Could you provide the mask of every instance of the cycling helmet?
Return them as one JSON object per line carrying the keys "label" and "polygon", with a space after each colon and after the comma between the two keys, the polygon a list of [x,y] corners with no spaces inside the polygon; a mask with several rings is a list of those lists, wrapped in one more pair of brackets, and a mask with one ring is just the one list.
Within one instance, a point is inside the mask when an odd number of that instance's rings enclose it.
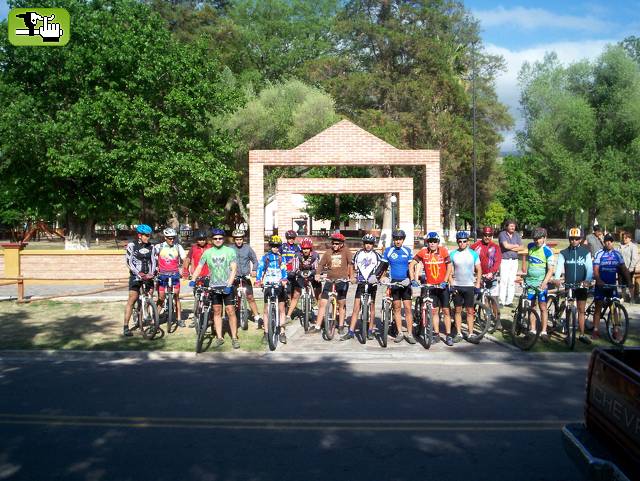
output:
{"label": "cycling helmet", "polygon": [[342,234],[338,232],[331,235],[330,239],[335,241],[344,242],[345,240],[345,236]]}
{"label": "cycling helmet", "polygon": [[439,234],[435,231],[430,231],[424,236],[424,240],[427,241],[430,239],[434,239],[438,241],[439,243],[440,239]]}
{"label": "cycling helmet", "polygon": [[392,237],[394,239],[405,239],[406,237],[406,233],[402,230],[398,230],[393,232]]}
{"label": "cycling helmet", "polygon": [[295,239],[297,236],[296,232],[293,230],[288,230],[285,234],[286,239]]}
{"label": "cycling helmet", "polygon": [[280,247],[281,243],[282,245],[282,240],[280,236],[276,235],[274,235],[270,237],[269,244],[270,247]]}
{"label": "cycling helmet", "polygon": [[547,236],[547,232],[545,228],[541,227],[538,227],[534,229],[532,235],[533,239],[537,239],[539,238],[546,237]]}
{"label": "cycling helmet", "polygon": [[137,226],[136,231],[137,233],[142,234],[149,235],[152,233],[152,229],[149,225],[145,224],[141,224]]}
{"label": "cycling helmet", "polygon": [[311,239],[309,238],[304,238],[301,242],[301,248],[304,249],[312,249],[313,247],[313,243]]}
{"label": "cycling helmet", "polygon": [[362,238],[362,242],[364,243],[368,243],[375,244],[376,240],[376,237],[371,234],[365,234]]}
{"label": "cycling helmet", "polygon": [[245,231],[240,229],[237,229],[232,232],[232,237],[235,238],[244,238],[245,236]]}
{"label": "cycling helmet", "polygon": [[197,240],[206,240],[207,236],[206,232],[201,230],[199,230],[194,233],[194,238]]}
{"label": "cycling helmet", "polygon": [[482,232],[483,234],[492,235],[494,234],[494,232],[493,228],[489,226],[485,226],[482,230]]}
{"label": "cycling helmet", "polygon": [[458,231],[456,234],[456,240],[463,239],[467,239],[469,238],[469,234],[465,231]]}
{"label": "cycling helmet", "polygon": [[603,241],[609,241],[613,242],[615,240],[613,235],[610,233],[604,234]]}
{"label": "cycling helmet", "polygon": [[172,228],[166,228],[165,230],[164,228],[163,235],[166,237],[176,237],[177,235],[176,231]]}
{"label": "cycling helmet", "polygon": [[217,228],[213,228],[211,231],[212,236],[225,236],[225,232],[223,229]]}
{"label": "cycling helmet", "polygon": [[581,238],[582,236],[581,229],[576,227],[569,229],[568,237],[571,238]]}

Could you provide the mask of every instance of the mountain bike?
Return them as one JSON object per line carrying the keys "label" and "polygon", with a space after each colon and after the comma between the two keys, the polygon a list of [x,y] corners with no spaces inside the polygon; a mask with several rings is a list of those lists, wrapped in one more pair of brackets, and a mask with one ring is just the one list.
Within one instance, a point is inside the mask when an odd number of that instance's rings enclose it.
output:
{"label": "mountain bike", "polygon": [[302,315],[300,318],[301,325],[303,326],[304,332],[308,331],[311,321],[313,304],[315,300],[315,296],[309,274],[309,271],[303,271],[301,275],[303,279],[304,285],[299,301],[299,305],[301,306]]}
{"label": "mountain bike", "polygon": [[168,275],[167,281],[167,285],[165,291],[165,297],[163,306],[166,317],[166,321],[167,333],[175,332],[178,326],[178,321],[177,306],[175,300],[175,295],[173,286],[174,278]]}
{"label": "mountain bike", "polygon": [[275,350],[279,341],[280,331],[280,312],[278,303],[278,299],[280,292],[283,287],[281,283],[268,283],[264,285],[265,292],[269,291],[267,299],[267,318],[265,327],[269,349],[273,352]]}
{"label": "mountain bike", "polygon": [[623,305],[620,298],[617,293],[617,288],[624,288],[624,286],[605,284],[601,288],[611,290],[612,295],[606,295],[602,306],[601,319],[605,319],[606,325],[606,332],[609,339],[612,344],[621,346],[625,343],[628,333],[629,318],[626,309]]}
{"label": "mountain bike", "polygon": [[325,278],[324,283],[331,282],[331,291],[329,292],[328,301],[326,308],[322,334],[323,338],[328,341],[332,340],[335,336],[336,324],[338,316],[338,306],[336,284],[342,282],[349,282],[349,279],[343,279],[329,280]]}
{"label": "mountain bike", "polygon": [[[522,350],[529,350],[534,346],[540,336],[541,328],[540,314],[532,307],[532,301],[527,298],[529,289],[534,290],[536,298],[541,291],[539,288],[530,286],[523,280],[523,290],[517,306],[513,312],[513,320],[511,328],[512,343]],[[535,334],[531,333],[535,330]]]}
{"label": "mountain bike", "polygon": [[483,278],[482,281],[482,285],[480,299],[481,304],[488,307],[491,313],[491,319],[487,331],[490,334],[494,333],[498,328],[498,330],[502,329],[500,317],[500,310],[498,300],[496,297],[491,294],[491,290],[494,284],[499,282],[499,276],[495,276],[490,280]]}
{"label": "mountain bike", "polygon": [[243,276],[237,276],[236,279],[238,283],[236,291],[236,295],[235,304],[236,314],[240,328],[243,330],[248,330],[248,322],[249,310],[246,292],[245,282],[251,282]]}
{"label": "mountain bike", "polygon": [[381,327],[379,335],[379,341],[382,347],[387,347],[388,343],[388,337],[392,320],[392,313],[393,299],[391,291],[392,287],[406,287],[400,282],[394,282],[387,281],[379,283],[385,287],[385,291],[382,300]]}
{"label": "mountain bike", "polygon": [[211,294],[214,289],[203,285],[197,288],[200,294],[199,297],[200,307],[198,312],[198,316],[195,320],[196,340],[196,353],[199,353],[203,351],[203,345],[207,330],[210,324],[211,326],[211,341],[215,335],[215,330],[212,315],[212,309]]}
{"label": "mountain bike", "polygon": [[[479,295],[474,297],[474,309],[473,332],[469,332],[468,326],[466,309],[463,307],[461,311],[462,330],[467,332],[467,337],[473,335],[474,333],[479,343],[487,332],[491,324],[493,317],[492,312],[488,306],[482,303],[483,290],[488,291],[487,287],[482,287]],[[450,297],[450,309],[452,313],[455,313],[455,305],[454,298],[457,291],[456,287],[452,287],[452,294]],[[463,335],[462,331],[460,334]]]}
{"label": "mountain bike", "polygon": [[363,282],[364,286],[363,291],[360,297],[360,303],[361,301],[359,317],[360,319],[359,328],[361,337],[361,341],[364,345],[367,342],[368,328],[370,320],[371,308],[371,294],[369,293],[370,283],[365,281]]}
{"label": "mountain bike", "polygon": [[139,328],[144,339],[152,340],[160,330],[159,323],[159,318],[156,303],[153,297],[153,293],[155,285],[147,282],[140,278],[137,279],[141,281],[141,285],[138,290],[138,298],[133,307],[133,313],[137,328]]}
{"label": "mountain bike", "polygon": [[209,285],[209,276],[199,276],[195,281],[195,287],[193,288],[194,302],[194,308],[193,315],[194,321],[196,324],[198,319],[202,308],[202,293],[204,292],[204,288]]}
{"label": "mountain bike", "polygon": [[575,290],[583,287],[583,283],[573,283],[571,284],[565,284],[566,294],[565,298],[559,305],[557,313],[556,323],[553,329],[561,336],[569,349],[573,350],[575,347],[575,343],[577,327],[577,303],[575,294]]}
{"label": "mountain bike", "polygon": [[[421,284],[421,294],[416,299],[414,305],[413,316],[415,327],[414,337],[415,336],[423,339],[423,345],[426,350],[430,348],[433,338],[433,299],[430,294],[431,288],[439,288],[444,289],[448,287],[446,282],[441,284]],[[415,322],[419,319],[419,325]],[[421,295],[423,291],[425,294]]]}

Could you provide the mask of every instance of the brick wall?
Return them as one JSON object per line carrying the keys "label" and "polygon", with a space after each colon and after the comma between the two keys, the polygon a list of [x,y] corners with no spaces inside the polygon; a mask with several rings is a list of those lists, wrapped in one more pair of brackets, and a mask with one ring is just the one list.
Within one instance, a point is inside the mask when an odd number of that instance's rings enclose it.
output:
{"label": "brick wall", "polygon": [[44,253],[40,250],[30,253],[27,249],[21,253],[21,275],[27,278],[58,279],[67,279],[71,278],[84,279],[94,278],[99,279],[113,279],[126,278],[129,274],[125,264],[124,250],[111,253],[87,254],[80,253],[76,254],[67,252],[62,254],[51,251]]}

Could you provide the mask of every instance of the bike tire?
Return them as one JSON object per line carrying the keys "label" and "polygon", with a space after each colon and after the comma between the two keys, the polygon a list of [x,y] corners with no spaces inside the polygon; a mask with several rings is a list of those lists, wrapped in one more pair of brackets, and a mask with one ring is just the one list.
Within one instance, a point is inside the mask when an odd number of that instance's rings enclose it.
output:
{"label": "bike tire", "polygon": [[477,336],[478,340],[481,340],[487,332],[493,320],[493,314],[490,308],[484,304],[478,303],[474,306],[475,308],[475,313],[473,333]]}
{"label": "bike tire", "polygon": [[278,314],[277,312],[278,308],[277,303],[272,303],[269,305],[267,334],[269,349],[273,352],[277,347],[279,334],[278,331],[279,328],[278,323]]}
{"label": "bike tire", "polygon": [[140,326],[142,335],[144,339],[150,340],[154,339],[159,330],[159,320],[157,308],[153,299],[152,298],[147,302],[141,303],[140,312]]}
{"label": "bike tire", "polygon": [[237,313],[237,317],[239,320],[240,326],[242,330],[248,330],[248,307],[246,298],[243,295],[240,302],[240,307]]}
{"label": "bike tire", "polygon": [[330,341],[334,338],[335,334],[335,325],[336,321],[335,316],[337,307],[335,299],[331,299],[327,304],[326,308],[324,324],[323,337],[325,340]]}
{"label": "bike tire", "polygon": [[208,307],[204,307],[201,311],[196,323],[196,353],[201,353],[202,351],[203,342],[205,337],[208,325],[210,310]]}
{"label": "bike tire", "polygon": [[166,322],[167,326],[167,333],[175,332],[177,328],[177,322],[174,311],[174,301],[172,293],[166,293],[166,303],[167,307],[166,312],[167,318]]}
{"label": "bike tire", "polygon": [[[513,320],[511,332],[514,345],[522,350],[530,350],[536,343],[540,335],[541,323],[539,314],[534,309],[530,308],[523,310],[518,308]],[[532,336],[529,332],[531,329],[531,322],[532,316],[535,326],[536,334]]]}
{"label": "bike tire", "polygon": [[547,298],[547,329],[550,331],[558,331],[558,321],[560,314],[558,303],[558,299],[556,294],[550,294]]}
{"label": "bike tire", "polygon": [[391,318],[391,305],[387,305],[383,306],[382,317],[382,321],[380,341],[382,346],[386,348],[388,345],[388,340],[389,330]]}
{"label": "bike tire", "polygon": [[565,325],[566,332],[564,337],[565,343],[570,350],[573,350],[575,347],[576,334],[577,310],[575,306],[571,308],[566,310]]}
{"label": "bike tire", "polygon": [[423,339],[424,343],[423,345],[425,349],[429,349],[432,343],[433,335],[433,319],[431,309],[424,309],[419,318],[422,319],[421,328],[421,332]]}
{"label": "bike tire", "polygon": [[365,302],[361,302],[360,328],[360,331],[362,339],[362,344],[366,344],[367,340],[368,327],[369,321],[369,316],[370,310],[369,301]]}
{"label": "bike tire", "polygon": [[304,332],[307,332],[309,330],[311,319],[311,300],[309,296],[305,295],[303,299],[303,320],[302,318]]}
{"label": "bike tire", "polygon": [[[486,305],[490,309],[491,315],[491,321],[487,333],[492,334],[495,332],[499,320],[501,315],[499,305],[497,300],[494,296],[488,295],[486,297],[487,302]],[[498,318],[494,314],[494,306],[495,306]]]}
{"label": "bike tire", "polygon": [[592,300],[592,301],[587,307],[585,311],[585,332],[592,332],[594,329],[593,318],[595,311],[595,301]]}
{"label": "bike tire", "polygon": [[[609,308],[606,319],[606,327],[607,335],[612,344],[621,346],[625,343],[628,333],[628,327],[629,321],[628,314],[625,307],[618,301],[614,301]],[[614,336],[614,331],[617,326],[618,330],[618,334]]]}
{"label": "bike tire", "polygon": [[418,319],[422,319],[423,315],[422,310],[422,298],[420,297],[416,297],[413,308],[413,322],[415,325],[413,326],[412,333],[414,337],[420,334],[423,326],[417,322]]}

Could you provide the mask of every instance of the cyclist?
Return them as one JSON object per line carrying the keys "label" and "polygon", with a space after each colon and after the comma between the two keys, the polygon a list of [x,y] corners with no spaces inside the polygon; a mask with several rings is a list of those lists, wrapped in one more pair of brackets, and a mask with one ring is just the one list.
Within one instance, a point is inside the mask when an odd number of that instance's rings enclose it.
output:
{"label": "cyclist", "polygon": [[[411,248],[403,246],[406,235],[403,230],[397,230],[392,233],[393,245],[386,248],[383,253],[380,264],[376,271],[375,275],[377,279],[388,269],[390,273],[391,282],[396,283],[401,283],[401,286],[393,286],[391,290],[393,301],[394,318],[396,323],[397,333],[394,342],[398,343],[405,339],[411,344],[415,344],[417,340],[413,337],[412,330],[413,322],[411,305],[412,297],[412,283],[409,277],[409,263],[413,257]],[[402,309],[403,305],[405,310],[407,331],[403,333],[402,322]],[[414,286],[419,285],[414,281]]]}
{"label": "cyclist", "polygon": [[[426,283],[441,286],[429,288],[429,295],[433,300],[432,318],[433,322],[433,342],[436,343],[440,341],[438,308],[442,308],[445,328],[445,344],[452,347],[454,343],[451,334],[451,321],[449,305],[450,297],[447,282],[451,274],[452,268],[449,251],[443,246],[439,246],[440,238],[437,232],[433,231],[424,236],[425,246],[414,257],[409,265],[411,280],[417,282],[419,265],[422,264],[424,270]],[[424,288],[420,294],[424,297],[425,293]]]}
{"label": "cyclist", "polygon": [[308,278],[311,283],[316,301],[318,300],[320,293],[321,286],[320,282],[316,281],[315,277],[320,256],[317,252],[313,251],[313,242],[310,238],[305,238],[300,242],[301,252],[297,254],[294,263],[296,267],[294,272],[295,274],[294,281],[296,284],[294,287],[294,293],[287,315],[287,319],[290,319],[298,303],[304,284],[304,275]]}
{"label": "cyclist", "polygon": [[185,324],[181,317],[181,305],[179,296],[180,290],[180,267],[182,263],[186,258],[186,254],[182,246],[176,242],[177,232],[172,228],[166,228],[163,232],[165,240],[161,244],[157,244],[154,248],[154,254],[157,258],[158,278],[158,298],[157,302],[159,307],[163,306],[166,295],[166,288],[171,277],[177,313],[177,319],[179,327],[185,327]]}
{"label": "cyclist", "polygon": [[[269,241],[270,252],[268,252],[259,260],[256,279],[256,288],[268,283],[272,284],[281,283],[283,287],[279,290],[278,297],[278,303],[279,317],[281,321],[280,330],[280,341],[286,345],[287,342],[284,323],[282,321],[285,317],[285,308],[287,276],[286,264],[280,251],[282,241],[279,235],[272,235]],[[267,310],[268,305],[267,301],[271,294],[272,286],[268,289],[264,289],[264,317],[266,320],[268,315]],[[265,329],[262,340],[263,344],[267,342],[267,333]]]}
{"label": "cyclist", "polygon": [[[596,253],[593,263],[593,273],[596,284],[594,295],[595,306],[594,319],[594,329],[592,335],[593,340],[600,338],[599,330],[600,319],[603,301],[607,298],[618,296],[617,289],[613,288],[604,287],[604,285],[615,285],[620,274],[623,276],[627,286],[632,286],[630,274],[625,264],[621,253],[614,249],[614,237],[610,234],[606,234],[603,239],[604,247]],[[633,297],[633,287],[631,287],[631,297]]]}
{"label": "cyclist", "polygon": [[[522,262],[524,279],[528,285],[539,289],[537,300],[535,290],[531,289],[527,292],[528,299],[532,301],[532,305],[537,302],[539,306],[541,321],[541,330],[540,337],[544,342],[548,341],[549,337],[546,330],[548,320],[547,303],[547,289],[549,281],[552,277],[554,272],[556,259],[551,249],[545,244],[547,232],[545,228],[539,227],[533,230],[533,242],[528,244],[528,251]],[[532,329],[529,334],[536,335],[536,330]]]}
{"label": "cyclist", "polygon": [[123,335],[127,337],[133,336],[128,326],[134,304],[138,300],[140,287],[144,284],[151,289],[153,288],[153,278],[156,267],[156,259],[153,253],[153,246],[149,241],[152,231],[151,227],[145,224],[141,224],[136,227],[137,239],[135,242],[131,242],[127,245],[125,259],[130,272],[129,283],[129,291],[127,303],[125,309]]}
{"label": "cyclist", "polygon": [[238,287],[240,283],[240,277],[243,277],[247,300],[255,321],[256,321],[259,327],[263,322],[260,316],[253,292],[253,286],[250,277],[251,275],[255,276],[258,264],[257,256],[251,246],[245,243],[245,230],[233,230],[232,235],[234,243],[231,247],[236,252],[238,267],[234,287]]}
{"label": "cyclist", "polygon": [[[301,252],[301,248],[295,241],[297,236],[295,230],[288,230],[285,234],[286,242],[281,244],[280,252],[285,262],[287,271],[288,283],[288,290],[287,294],[292,302],[295,296],[297,302],[301,292],[296,281],[296,260],[297,254]],[[286,321],[290,322],[291,318],[287,315]]]}
{"label": "cyclist", "polygon": [[[499,296],[499,288],[497,280],[497,276],[501,266],[502,256],[500,246],[493,241],[494,232],[492,227],[486,225],[482,231],[482,239],[477,241],[471,245],[471,249],[475,250],[478,254],[480,258],[482,275],[482,285],[489,290],[490,295],[495,297]],[[497,304],[491,305],[496,322],[496,329],[501,329],[500,319]]]}
{"label": "cyclist", "polygon": [[585,334],[585,312],[588,293],[588,284],[592,281],[593,273],[592,258],[589,250],[581,245],[582,239],[582,234],[579,228],[575,227],[569,230],[569,247],[561,251],[558,256],[557,265],[554,276],[555,280],[559,281],[563,273],[565,284],[582,284],[582,286],[574,289],[573,290],[577,303],[579,334],[579,340],[586,344],[591,344],[591,340]]}
{"label": "cyclist", "polygon": [[462,307],[465,306],[468,330],[467,341],[475,344],[479,343],[479,339],[473,332],[473,327],[475,315],[475,297],[479,292],[481,281],[481,266],[480,259],[476,251],[468,247],[469,241],[468,234],[465,230],[456,232],[456,241],[459,247],[450,252],[450,257],[453,268],[449,278],[449,282],[453,289],[453,298],[455,309],[455,323],[457,332],[453,342],[459,342],[462,340],[461,329],[461,319]]}
{"label": "cyclist", "polygon": [[[210,279],[209,283],[210,287],[222,288],[222,293],[211,292],[210,296],[213,310],[213,319],[217,337],[212,344],[214,348],[221,347],[224,343],[222,324],[222,305],[224,304],[230,327],[233,348],[237,350],[240,346],[237,329],[237,321],[235,309],[235,295],[233,286],[237,270],[237,257],[234,250],[224,245],[225,231],[219,228],[213,228],[212,233],[213,246],[202,254],[198,266],[191,277],[197,278],[206,264],[208,266]],[[191,281],[190,286],[194,287],[195,283]]]}
{"label": "cyclist", "polygon": [[[348,332],[341,337],[341,340],[347,340],[355,337],[355,328],[360,310],[361,306],[361,297],[364,291],[365,285],[374,274],[381,261],[381,255],[373,249],[376,242],[375,235],[367,234],[362,237],[363,247],[353,256],[352,263],[353,267],[352,272],[352,282],[358,282],[355,295],[351,320]],[[375,321],[375,304],[377,285],[370,285],[368,290],[371,302],[370,303],[369,324],[367,334],[368,339],[374,339]]]}
{"label": "cyclist", "polygon": [[320,332],[320,328],[324,319],[325,311],[332,285],[335,282],[338,305],[338,317],[339,333],[344,335],[344,325],[346,306],[346,298],[349,286],[348,281],[334,282],[339,279],[347,279],[351,278],[352,268],[351,260],[352,256],[350,249],[344,247],[345,238],[343,234],[339,233],[335,233],[330,236],[331,242],[331,250],[327,250],[320,259],[316,276],[316,280],[320,281],[320,274],[325,268],[327,271],[327,281],[324,285],[322,292],[315,324],[312,324],[307,332],[309,334]]}
{"label": "cyclist", "polygon": [[[210,248],[211,246],[207,241],[207,235],[205,231],[199,230],[194,233],[194,238],[197,242],[192,245],[188,252],[183,265],[183,270],[182,277],[191,280],[191,274],[197,267],[203,252]],[[205,264],[201,273],[200,277],[205,278],[205,285],[208,285],[208,268]],[[189,327],[195,327],[196,320],[194,319]]]}

